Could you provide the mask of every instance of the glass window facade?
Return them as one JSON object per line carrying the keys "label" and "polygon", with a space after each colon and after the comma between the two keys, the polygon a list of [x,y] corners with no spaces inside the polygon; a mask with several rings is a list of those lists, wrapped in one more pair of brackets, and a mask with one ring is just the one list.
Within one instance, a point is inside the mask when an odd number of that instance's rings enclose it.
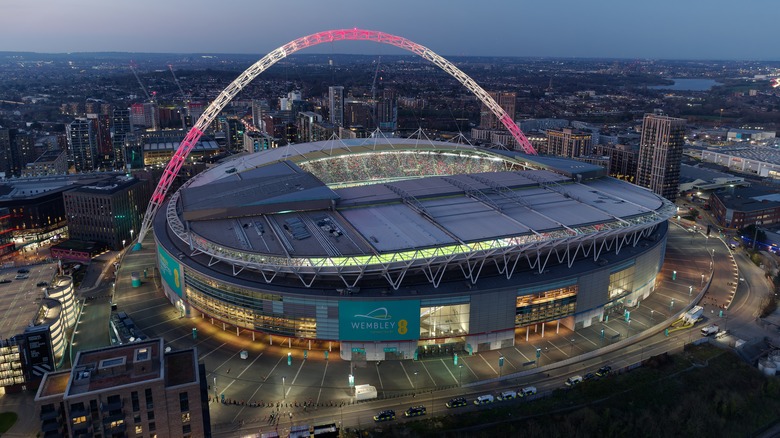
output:
{"label": "glass window facade", "polygon": [[468,334],[469,328],[470,308],[470,304],[459,304],[457,305],[447,305],[427,307],[421,307],[420,312],[420,339],[446,338],[461,338]]}
{"label": "glass window facade", "polygon": [[609,299],[612,300],[626,295],[633,291],[635,266],[632,265],[628,267],[621,267],[610,274],[609,283]]}
{"label": "glass window facade", "polygon": [[562,318],[574,314],[576,307],[576,303],[578,288],[576,284],[535,292],[527,293],[516,298],[516,307],[515,326],[520,327],[536,323],[550,321]]}

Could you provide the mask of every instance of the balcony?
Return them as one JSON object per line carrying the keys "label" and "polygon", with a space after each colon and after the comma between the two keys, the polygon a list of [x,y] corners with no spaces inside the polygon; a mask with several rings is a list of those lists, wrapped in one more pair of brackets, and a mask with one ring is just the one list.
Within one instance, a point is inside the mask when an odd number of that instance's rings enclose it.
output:
{"label": "balcony", "polygon": [[48,410],[42,410],[40,414],[40,419],[41,421],[45,421],[58,418],[59,416],[59,411],[55,409],[52,409]]}

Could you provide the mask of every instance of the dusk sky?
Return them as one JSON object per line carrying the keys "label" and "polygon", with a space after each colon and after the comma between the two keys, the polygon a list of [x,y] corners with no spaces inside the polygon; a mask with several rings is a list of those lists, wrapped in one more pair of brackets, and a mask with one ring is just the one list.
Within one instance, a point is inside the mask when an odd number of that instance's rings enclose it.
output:
{"label": "dusk sky", "polygon": [[[263,54],[296,38],[323,30],[358,27],[399,35],[426,46],[442,55],[478,55],[697,59],[779,60],[780,51],[777,47],[777,2],[768,0],[658,0],[648,1],[604,0],[482,0],[395,0],[391,1],[349,0],[314,1],[238,0],[209,1],[197,0],[1,0],[0,5],[0,51],[72,52],[119,51],[123,52],[232,53]],[[387,54],[402,53],[396,49],[372,43],[339,42],[308,49],[304,53],[352,53]]]}

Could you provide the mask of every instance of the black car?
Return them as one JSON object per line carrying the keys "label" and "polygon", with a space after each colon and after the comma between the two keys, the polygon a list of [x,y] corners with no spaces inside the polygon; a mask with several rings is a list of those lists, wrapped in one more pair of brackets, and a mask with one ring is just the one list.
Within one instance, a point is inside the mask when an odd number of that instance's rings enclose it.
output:
{"label": "black car", "polygon": [[36,287],[45,287],[49,285],[48,282],[44,281],[43,281],[36,283]]}
{"label": "black car", "polygon": [[594,379],[597,376],[593,373],[588,373],[583,376],[583,380],[585,381]]}
{"label": "black car", "polygon": [[380,412],[372,418],[377,422],[395,420],[395,411],[393,410],[385,410]]}
{"label": "black car", "polygon": [[17,271],[17,273],[24,274],[31,272],[29,270],[29,269],[22,268]]}
{"label": "black car", "polygon": [[607,375],[611,372],[612,369],[611,366],[607,365],[605,366],[603,366],[597,370],[596,375],[600,377],[603,377]]}
{"label": "black car", "polygon": [[414,406],[416,407],[411,407],[405,411],[405,416],[407,417],[420,416],[426,414],[426,407],[424,406]]}
{"label": "black car", "polygon": [[453,408],[465,406],[468,404],[466,398],[462,397],[458,397],[456,398],[450,399],[446,404],[447,409],[448,408]]}
{"label": "black car", "polygon": [[13,282],[11,281],[13,280],[5,279],[1,279],[0,282],[0,284],[5,284]]}

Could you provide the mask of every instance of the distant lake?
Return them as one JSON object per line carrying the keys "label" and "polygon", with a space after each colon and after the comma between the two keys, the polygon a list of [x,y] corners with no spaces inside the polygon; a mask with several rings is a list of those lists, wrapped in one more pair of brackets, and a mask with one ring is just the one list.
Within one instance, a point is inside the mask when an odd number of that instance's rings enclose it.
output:
{"label": "distant lake", "polygon": [[674,85],[663,85],[651,86],[647,88],[654,89],[685,91],[709,91],[713,86],[721,84],[713,79],[696,79],[674,78],[669,78],[674,81]]}

